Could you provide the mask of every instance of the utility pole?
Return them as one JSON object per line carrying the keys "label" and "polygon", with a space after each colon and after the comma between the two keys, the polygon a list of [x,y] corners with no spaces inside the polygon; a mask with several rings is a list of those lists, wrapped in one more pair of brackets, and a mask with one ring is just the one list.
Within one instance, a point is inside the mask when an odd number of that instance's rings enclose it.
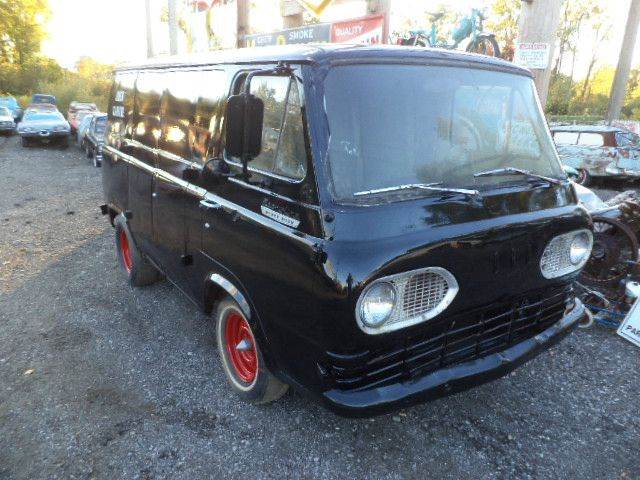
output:
{"label": "utility pole", "polygon": [[391,0],[367,0],[367,13],[371,15],[376,14],[380,14],[384,15],[384,25],[382,43],[388,43],[389,37],[389,24],[390,18]]}
{"label": "utility pole", "polygon": [[236,46],[238,48],[242,48],[245,44],[245,37],[249,32],[249,22],[250,0],[236,0],[237,6],[237,24],[236,33],[237,31]]}
{"label": "utility pole", "polygon": [[302,26],[304,22],[303,15],[304,10],[303,6],[294,0],[281,0],[280,4],[282,19],[283,17],[283,28],[293,28]]}
{"label": "utility pole", "polygon": [[640,0],[631,0],[626,27],[614,80],[612,86],[609,105],[607,111],[606,120],[608,124],[619,118],[626,93],[626,89],[631,67],[632,58],[638,30],[638,26],[640,19]]}
{"label": "utility pole", "polygon": [[145,0],[146,29],[147,54],[147,57],[150,58],[154,56],[152,36],[151,19],[151,13],[150,0]]}
{"label": "utility pole", "polygon": [[177,21],[176,4],[176,0],[168,0],[168,16],[169,34],[169,38],[170,54],[175,56],[178,52],[177,43]]}
{"label": "utility pole", "polygon": [[519,24],[519,34],[518,41],[522,43],[537,43],[548,44],[549,48],[549,55],[546,68],[542,69],[533,69],[535,83],[542,106],[545,107],[547,97],[551,73],[551,69],[550,64],[553,57],[556,38],[556,34],[559,24],[561,7],[564,0],[526,0],[522,2],[522,7]]}

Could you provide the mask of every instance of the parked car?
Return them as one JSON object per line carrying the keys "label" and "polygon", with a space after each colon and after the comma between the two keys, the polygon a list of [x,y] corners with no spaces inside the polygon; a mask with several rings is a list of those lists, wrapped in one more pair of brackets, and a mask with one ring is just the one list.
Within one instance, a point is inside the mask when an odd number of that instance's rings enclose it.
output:
{"label": "parked car", "polygon": [[555,126],[550,128],[562,162],[578,170],[580,175],[576,182],[586,186],[591,182],[592,177],[635,179],[640,178],[640,136],[623,129],[609,126],[579,125]]}
{"label": "parked car", "polygon": [[33,94],[31,100],[31,104],[48,104],[57,105],[56,97],[52,95],[46,94]]}
{"label": "parked car", "polygon": [[11,96],[0,97],[0,106],[6,107],[11,111],[14,122],[18,122],[22,117],[22,110],[20,106],[15,98]]}
{"label": "parked car", "polygon": [[83,117],[78,126],[76,134],[76,140],[78,145],[81,150],[85,150],[85,140],[87,128],[89,127],[92,118],[96,112],[90,112]]}
{"label": "parked car", "polygon": [[79,127],[84,119],[88,117],[90,123],[91,118],[99,112],[88,110],[80,110],[82,111],[78,111],[75,115],[75,118],[76,128],[74,129],[70,121],[70,124],[72,128],[72,134],[76,134]]}
{"label": "parked car", "polygon": [[97,107],[95,103],[86,103],[74,101],[70,103],[67,115],[67,119],[71,127],[72,134],[75,134],[83,116],[90,112],[94,112],[97,111]]}
{"label": "parked car", "polygon": [[206,312],[213,312],[220,363],[231,388],[245,401],[261,404],[279,398],[291,384],[343,415],[373,415],[461,391],[503,376],[566,336],[586,315],[584,305],[574,297],[572,285],[589,257],[593,238],[589,218],[562,169],[536,96],[531,72],[499,59],[434,49],[387,48],[324,44],[320,49],[309,45],[219,52],[162,63],[132,65],[115,71],[103,163],[104,212],[115,228],[117,254],[124,276],[132,287],[150,284],[165,275]]}
{"label": "parked car", "polygon": [[21,136],[22,146],[27,147],[37,142],[45,144],[56,143],[65,148],[68,146],[68,141],[70,130],[69,125],[60,112],[56,111],[27,111],[24,116],[17,129],[18,134]]}
{"label": "parked car", "polygon": [[104,144],[107,122],[107,115],[103,113],[92,116],[88,127],[86,131],[85,140],[85,150],[87,157],[93,159],[93,165],[100,168],[102,159],[102,152]]}
{"label": "parked car", "polygon": [[5,134],[13,134],[16,126],[12,112],[6,107],[0,105],[0,133]]}

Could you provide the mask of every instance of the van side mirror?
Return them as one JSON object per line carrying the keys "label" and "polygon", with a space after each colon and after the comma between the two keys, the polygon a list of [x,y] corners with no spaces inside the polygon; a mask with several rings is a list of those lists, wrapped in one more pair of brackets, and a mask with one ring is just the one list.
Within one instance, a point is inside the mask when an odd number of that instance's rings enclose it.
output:
{"label": "van side mirror", "polygon": [[261,150],[261,146],[264,110],[264,102],[258,97],[249,93],[242,93],[228,98],[225,111],[226,132],[225,147],[228,155],[242,159],[243,163],[247,162],[259,155]]}

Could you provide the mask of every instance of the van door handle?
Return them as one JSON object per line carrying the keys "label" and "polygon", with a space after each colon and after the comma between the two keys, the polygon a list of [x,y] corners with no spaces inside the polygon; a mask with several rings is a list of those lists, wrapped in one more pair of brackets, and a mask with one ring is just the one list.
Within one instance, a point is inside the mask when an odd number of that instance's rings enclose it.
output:
{"label": "van door handle", "polygon": [[222,208],[223,207],[219,204],[213,201],[202,199],[199,203],[200,207],[204,209],[212,209],[217,210]]}

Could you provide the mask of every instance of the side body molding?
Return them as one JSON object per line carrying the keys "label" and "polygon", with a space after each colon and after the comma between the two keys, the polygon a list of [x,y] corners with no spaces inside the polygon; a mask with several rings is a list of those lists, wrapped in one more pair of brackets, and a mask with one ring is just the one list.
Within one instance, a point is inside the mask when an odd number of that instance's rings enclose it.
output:
{"label": "side body molding", "polygon": [[216,284],[222,288],[234,299],[241,309],[247,319],[251,319],[251,310],[249,305],[243,294],[228,280],[222,276],[218,274],[212,274],[208,277],[211,282]]}

